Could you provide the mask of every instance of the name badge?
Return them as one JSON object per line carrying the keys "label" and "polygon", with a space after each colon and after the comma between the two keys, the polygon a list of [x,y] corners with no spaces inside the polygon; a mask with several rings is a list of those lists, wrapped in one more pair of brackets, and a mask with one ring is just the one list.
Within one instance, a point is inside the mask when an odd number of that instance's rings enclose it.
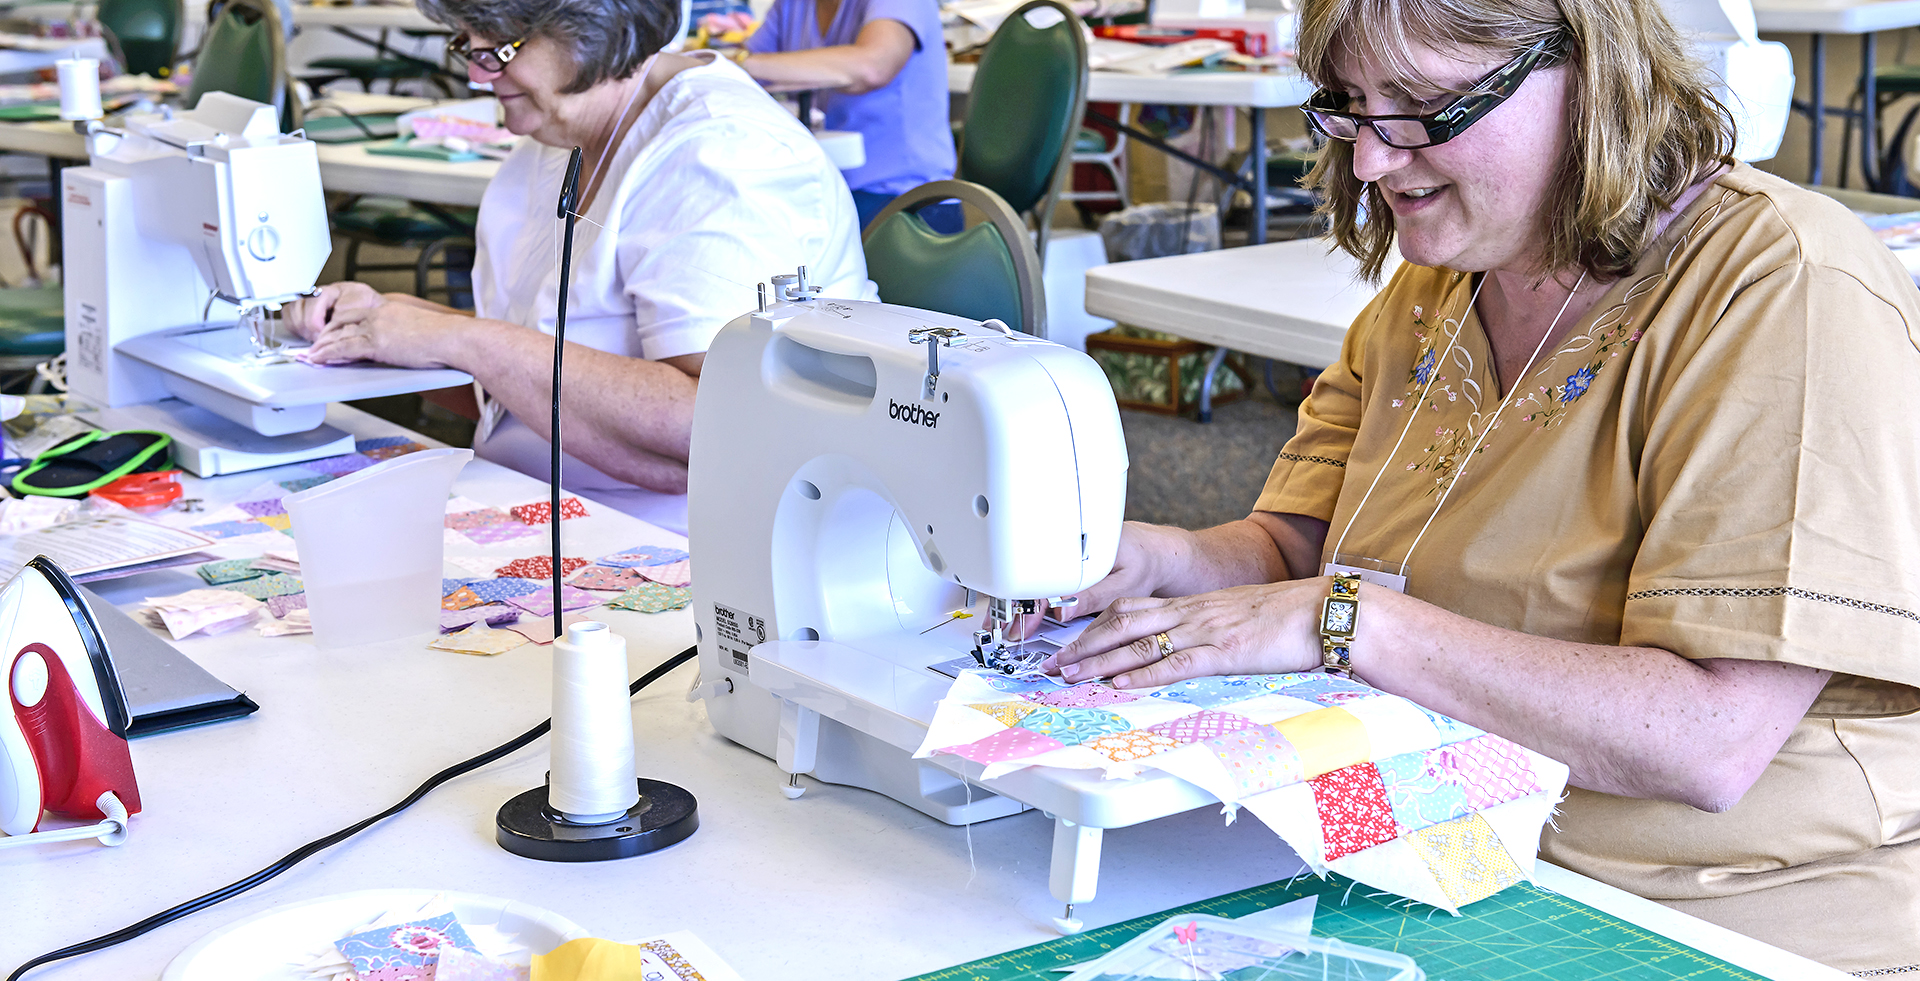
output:
{"label": "name badge", "polygon": [[1405,594],[1408,580],[1403,572],[1389,571],[1392,567],[1385,563],[1370,559],[1356,558],[1341,555],[1323,565],[1323,575],[1347,574],[1358,576],[1362,581],[1387,588]]}

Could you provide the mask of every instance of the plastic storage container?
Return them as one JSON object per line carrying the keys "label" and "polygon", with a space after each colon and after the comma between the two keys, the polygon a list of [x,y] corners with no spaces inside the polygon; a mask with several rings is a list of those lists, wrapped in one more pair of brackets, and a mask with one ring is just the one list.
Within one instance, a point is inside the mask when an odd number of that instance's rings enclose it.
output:
{"label": "plastic storage container", "polygon": [[444,567],[444,516],[452,482],[474,453],[466,449],[436,449],[407,454],[284,498],[297,545],[316,644],[325,647],[355,646],[435,632],[439,625],[441,579]]}
{"label": "plastic storage container", "polygon": [[1196,914],[1175,917],[1155,926],[1109,954],[1066,975],[1064,981],[1324,981],[1424,981],[1425,975],[1410,957],[1333,940],[1267,930],[1226,918]]}

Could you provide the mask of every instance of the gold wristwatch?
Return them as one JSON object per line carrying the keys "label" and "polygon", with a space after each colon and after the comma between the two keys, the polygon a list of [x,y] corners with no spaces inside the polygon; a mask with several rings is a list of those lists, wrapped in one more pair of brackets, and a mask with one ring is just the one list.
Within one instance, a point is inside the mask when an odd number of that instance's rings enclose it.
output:
{"label": "gold wristwatch", "polygon": [[1350,643],[1357,625],[1359,576],[1354,574],[1337,574],[1332,576],[1330,595],[1323,602],[1320,629],[1322,639],[1323,667],[1331,674],[1350,677],[1352,670],[1350,651]]}

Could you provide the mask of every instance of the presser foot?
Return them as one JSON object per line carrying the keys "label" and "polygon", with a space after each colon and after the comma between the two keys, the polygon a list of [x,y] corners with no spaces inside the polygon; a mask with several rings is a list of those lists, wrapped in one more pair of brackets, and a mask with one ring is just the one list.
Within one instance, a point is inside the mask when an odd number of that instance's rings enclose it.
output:
{"label": "presser foot", "polygon": [[781,786],[781,792],[789,800],[799,799],[806,792],[806,788],[800,783],[800,773],[790,773],[787,783]]}
{"label": "presser foot", "polygon": [[1068,902],[1063,916],[1051,918],[1053,923],[1058,932],[1065,936],[1077,935],[1084,930],[1084,922],[1074,916],[1074,904]]}

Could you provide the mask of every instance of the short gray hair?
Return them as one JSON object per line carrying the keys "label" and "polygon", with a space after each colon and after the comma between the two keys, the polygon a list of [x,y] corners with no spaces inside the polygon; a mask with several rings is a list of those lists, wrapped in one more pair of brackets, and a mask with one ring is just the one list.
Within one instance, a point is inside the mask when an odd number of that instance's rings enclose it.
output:
{"label": "short gray hair", "polygon": [[645,60],[674,39],[680,29],[678,0],[417,0],[423,13],[435,21],[468,29],[500,44],[539,35],[559,42],[570,52],[576,73],[563,92],[578,93],[609,79],[624,79],[638,70]]}

